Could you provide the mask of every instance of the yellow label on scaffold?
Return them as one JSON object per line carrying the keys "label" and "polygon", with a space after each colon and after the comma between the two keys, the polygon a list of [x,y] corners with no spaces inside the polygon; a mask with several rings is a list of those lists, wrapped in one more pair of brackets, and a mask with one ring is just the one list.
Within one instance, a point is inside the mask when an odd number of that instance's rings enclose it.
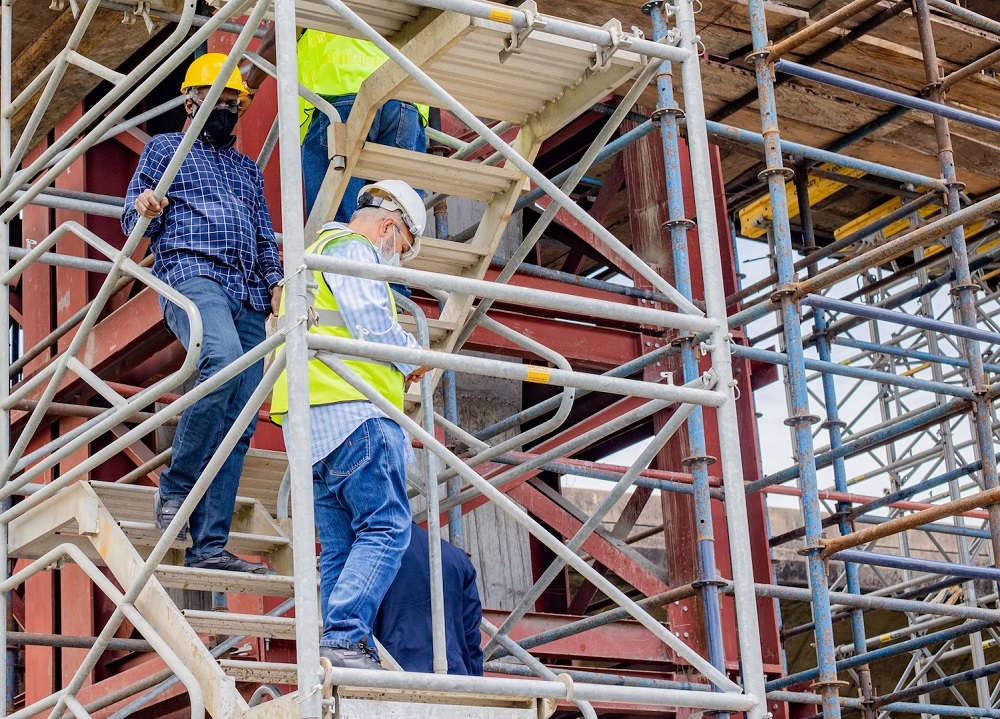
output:
{"label": "yellow label on scaffold", "polygon": [[550,380],[550,372],[549,368],[529,365],[525,381],[535,383],[548,384]]}
{"label": "yellow label on scaffold", "polygon": [[506,23],[510,23],[514,14],[509,10],[501,9],[491,9],[489,17],[491,21]]}

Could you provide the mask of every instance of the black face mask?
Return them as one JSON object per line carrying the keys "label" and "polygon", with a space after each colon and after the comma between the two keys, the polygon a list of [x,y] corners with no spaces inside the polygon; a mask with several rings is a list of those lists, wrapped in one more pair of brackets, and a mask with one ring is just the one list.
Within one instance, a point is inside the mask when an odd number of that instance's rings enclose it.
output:
{"label": "black face mask", "polygon": [[207,121],[204,126],[203,131],[208,134],[215,144],[220,145],[226,141],[230,137],[238,119],[238,114],[227,109],[223,108],[216,108],[211,112]]}

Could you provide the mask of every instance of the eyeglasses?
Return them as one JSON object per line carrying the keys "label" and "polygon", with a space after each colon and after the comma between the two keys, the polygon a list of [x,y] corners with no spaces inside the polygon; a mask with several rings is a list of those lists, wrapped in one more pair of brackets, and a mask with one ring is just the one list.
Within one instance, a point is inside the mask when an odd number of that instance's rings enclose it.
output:
{"label": "eyeglasses", "polygon": [[392,225],[394,232],[398,232],[402,235],[404,240],[408,246],[412,248],[412,235],[408,236],[407,232],[404,232],[402,228],[394,221]]}
{"label": "eyeglasses", "polygon": [[[234,113],[238,113],[241,104],[239,99],[225,100],[220,99],[216,104],[214,109],[224,109]],[[191,99],[197,107],[202,107],[203,101],[193,97]]]}
{"label": "eyeglasses", "polygon": [[412,259],[416,256],[416,242],[415,235],[411,232],[407,233],[403,233],[401,229],[394,221],[393,224],[393,228],[395,232],[401,232],[408,247],[401,257],[402,261],[406,261]]}

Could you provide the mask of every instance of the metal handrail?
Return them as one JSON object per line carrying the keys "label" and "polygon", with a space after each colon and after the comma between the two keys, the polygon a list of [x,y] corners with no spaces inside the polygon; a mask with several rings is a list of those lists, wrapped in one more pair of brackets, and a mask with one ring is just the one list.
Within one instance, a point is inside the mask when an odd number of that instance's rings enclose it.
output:
{"label": "metal handrail", "polygon": [[[94,563],[79,547],[71,543],[62,543],[15,574],[0,582],[0,594],[4,595],[36,574],[54,565],[60,565],[64,558],[69,558],[83,570],[91,580],[116,606],[152,646],[187,689],[191,698],[191,719],[203,719],[205,715],[204,699],[200,685],[194,675],[156,631]],[[67,704],[67,699],[74,699],[74,692],[67,687],[9,716],[8,719],[19,719],[23,717],[30,717],[43,710],[55,706],[57,714],[59,704]],[[105,629],[94,646],[106,645],[114,632]]]}

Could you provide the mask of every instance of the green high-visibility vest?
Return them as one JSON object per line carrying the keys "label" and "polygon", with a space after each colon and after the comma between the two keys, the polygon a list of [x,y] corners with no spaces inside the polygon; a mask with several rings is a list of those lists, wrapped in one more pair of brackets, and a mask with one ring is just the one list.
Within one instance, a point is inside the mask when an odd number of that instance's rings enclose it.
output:
{"label": "green high-visibility vest", "polygon": [[[311,406],[332,404],[350,401],[367,401],[366,397],[343,379],[316,356],[311,356],[308,363],[309,402]],[[398,408],[403,409],[404,375],[391,364],[365,360],[338,357],[360,377]],[[322,271],[316,270],[313,275],[317,286],[313,305],[320,322],[309,328],[309,333],[344,338],[353,338],[340,316],[337,299],[327,283]],[[341,244],[352,242],[363,242],[374,250],[372,243],[362,235],[342,229],[332,229],[321,233],[319,239],[306,251],[317,254]],[[287,371],[283,371],[273,389],[270,415],[273,421],[280,425],[288,411]],[[391,291],[386,283],[394,320],[398,317]],[[279,312],[279,323],[285,312],[285,300],[283,295]]]}
{"label": "green high-visibility vest", "polygon": [[[373,43],[363,40],[307,29],[300,35],[297,46],[299,83],[321,96],[336,96],[356,94],[364,80],[388,59]],[[312,105],[300,98],[300,106],[303,111],[301,121],[306,124],[311,116]],[[425,125],[428,117],[428,108],[424,105],[416,105]]]}

